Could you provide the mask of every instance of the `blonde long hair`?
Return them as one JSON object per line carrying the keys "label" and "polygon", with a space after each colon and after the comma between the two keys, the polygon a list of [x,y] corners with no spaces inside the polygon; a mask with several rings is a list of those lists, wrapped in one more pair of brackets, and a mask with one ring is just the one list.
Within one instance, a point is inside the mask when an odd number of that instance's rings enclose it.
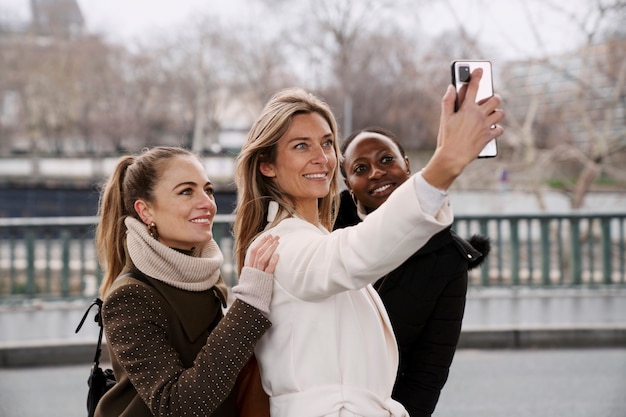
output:
{"label": "blonde long hair", "polygon": [[[333,136],[333,145],[339,162],[340,156],[338,140],[339,136],[336,120],[329,106],[316,96],[300,88],[289,88],[278,92],[271,98],[249,132],[247,140],[236,160],[235,175],[238,199],[235,211],[234,232],[235,255],[239,274],[243,268],[246,252],[255,237],[264,230],[267,223],[268,205],[270,201],[277,201],[280,206],[278,220],[284,211],[295,212],[293,199],[278,188],[273,180],[261,174],[259,165],[263,162],[275,163],[278,142],[288,130],[294,116],[299,114],[318,113],[328,122]],[[338,205],[339,185],[339,163],[332,174],[329,194],[318,200],[320,223],[329,230],[332,230]]]}

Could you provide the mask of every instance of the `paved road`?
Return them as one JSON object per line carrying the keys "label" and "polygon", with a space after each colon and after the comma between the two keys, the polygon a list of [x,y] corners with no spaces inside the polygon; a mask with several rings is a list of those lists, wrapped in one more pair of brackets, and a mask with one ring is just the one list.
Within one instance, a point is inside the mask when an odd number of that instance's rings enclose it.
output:
{"label": "paved road", "polygon": [[[460,350],[457,354],[451,372],[449,381],[442,394],[438,408],[433,417],[626,417],[626,349],[583,349],[559,350]],[[89,365],[41,368],[0,369],[0,417],[85,417],[86,380]]]}
{"label": "paved road", "polygon": [[626,417],[626,349],[584,350],[508,350],[500,351],[478,350],[463,350],[458,353],[452,368],[449,380],[442,394],[438,408],[432,417]]}

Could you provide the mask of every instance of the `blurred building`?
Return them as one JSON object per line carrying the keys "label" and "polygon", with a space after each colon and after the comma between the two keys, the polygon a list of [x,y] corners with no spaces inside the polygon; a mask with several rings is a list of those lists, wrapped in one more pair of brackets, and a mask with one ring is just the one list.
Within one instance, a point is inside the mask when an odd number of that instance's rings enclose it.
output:
{"label": "blurred building", "polygon": [[80,8],[76,0],[30,0],[32,14],[31,31],[38,36],[64,37],[81,35],[84,31],[85,22]]}
{"label": "blurred building", "polygon": [[7,10],[0,6],[0,38],[4,43],[17,40],[22,40],[26,37],[41,42],[43,38],[63,38],[81,36],[85,29],[85,20],[77,0],[22,0],[22,3],[16,3],[13,9]]}

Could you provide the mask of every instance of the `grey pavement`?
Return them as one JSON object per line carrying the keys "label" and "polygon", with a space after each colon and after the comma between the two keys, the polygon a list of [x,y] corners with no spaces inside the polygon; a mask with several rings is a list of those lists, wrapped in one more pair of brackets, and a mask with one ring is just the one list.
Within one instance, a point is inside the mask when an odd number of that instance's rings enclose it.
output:
{"label": "grey pavement", "polygon": [[526,288],[510,289],[504,288],[473,288],[469,290],[460,347],[477,348],[608,347],[626,347],[626,287],[603,287],[601,288]]}
{"label": "grey pavement", "polygon": [[[543,348],[626,347],[626,288],[620,287],[610,288],[604,287],[595,289],[573,288],[549,289],[525,289],[469,288],[467,304],[459,348]],[[0,368],[88,363],[92,361],[98,331],[93,310],[78,335],[74,331],[91,299],[58,302],[35,300],[17,305],[0,304]],[[103,360],[107,360],[105,348]]]}
{"label": "grey pavement", "polygon": [[[460,349],[456,354],[449,377],[433,417],[626,417],[626,348],[601,348],[597,349]],[[0,368],[0,417],[84,417],[86,413],[85,405],[87,389],[86,380],[89,370],[88,364],[51,367]]]}

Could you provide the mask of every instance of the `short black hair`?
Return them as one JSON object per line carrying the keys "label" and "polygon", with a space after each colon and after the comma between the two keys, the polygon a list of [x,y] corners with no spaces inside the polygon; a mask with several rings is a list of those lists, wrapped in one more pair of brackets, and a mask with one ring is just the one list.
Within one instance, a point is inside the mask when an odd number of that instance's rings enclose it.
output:
{"label": "short black hair", "polygon": [[[353,131],[341,144],[340,147],[341,154],[343,155],[351,143],[356,137],[362,133],[367,132],[376,133],[388,137],[398,148],[402,157],[406,157],[406,153],[403,147],[394,133],[384,128],[377,126],[373,126]],[[344,159],[342,156],[340,164],[340,171],[343,177],[347,178],[344,168],[343,161],[344,163]]]}

